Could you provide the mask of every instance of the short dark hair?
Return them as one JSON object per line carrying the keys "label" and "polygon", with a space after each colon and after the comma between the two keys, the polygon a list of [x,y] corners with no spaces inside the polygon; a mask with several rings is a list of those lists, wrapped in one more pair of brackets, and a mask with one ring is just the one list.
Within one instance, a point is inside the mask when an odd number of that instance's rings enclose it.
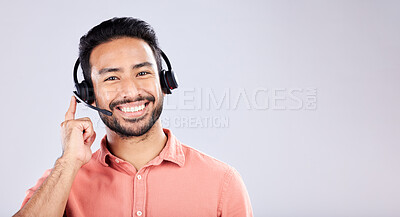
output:
{"label": "short dark hair", "polygon": [[103,22],[89,30],[87,34],[81,37],[79,47],[79,57],[81,62],[81,66],[83,70],[84,79],[92,86],[91,72],[90,57],[93,49],[100,44],[124,37],[129,37],[141,39],[145,41],[151,48],[153,52],[156,62],[159,73],[162,68],[160,49],[157,37],[153,28],[146,22],[142,20],[135,18],[129,17],[125,17],[119,18],[115,17],[115,18],[110,19]]}

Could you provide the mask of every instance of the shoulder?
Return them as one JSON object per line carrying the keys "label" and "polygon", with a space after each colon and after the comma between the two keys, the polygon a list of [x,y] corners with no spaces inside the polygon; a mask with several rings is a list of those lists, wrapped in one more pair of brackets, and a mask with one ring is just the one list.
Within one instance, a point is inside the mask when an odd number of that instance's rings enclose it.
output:
{"label": "shoulder", "polygon": [[215,173],[225,176],[228,176],[236,170],[231,166],[225,162],[222,161],[200,151],[190,146],[181,143],[182,149],[185,155],[185,164],[189,167],[194,167],[198,170],[202,171],[203,170],[210,174]]}
{"label": "shoulder", "polygon": [[219,182],[213,186],[218,188],[219,201],[218,204],[218,213],[222,214],[222,216],[252,216],[252,209],[249,196],[245,185],[239,172],[232,166],[224,162],[202,152],[192,147],[182,144],[182,148],[185,154],[185,167],[187,166],[198,174],[206,175],[208,177],[212,177]]}
{"label": "shoulder", "polygon": [[243,188],[244,184],[241,176],[239,172],[232,166],[220,160],[213,157],[185,144],[181,144],[183,151],[185,154],[185,166],[189,167],[190,169],[200,173],[206,174],[215,178],[219,177],[222,185],[226,188],[234,186],[238,188]]}

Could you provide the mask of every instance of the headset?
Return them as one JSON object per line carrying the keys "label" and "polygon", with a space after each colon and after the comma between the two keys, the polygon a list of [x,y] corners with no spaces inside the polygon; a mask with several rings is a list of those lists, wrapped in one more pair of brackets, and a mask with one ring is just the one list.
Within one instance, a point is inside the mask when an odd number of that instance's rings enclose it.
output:
{"label": "headset", "polygon": [[[81,102],[87,106],[104,114],[112,117],[112,112],[107,110],[96,107],[91,105],[94,101],[95,98],[93,88],[90,83],[85,80],[81,82],[78,81],[78,70],[80,63],[80,59],[78,58],[75,63],[73,71],[73,78],[75,85],[75,89],[73,93],[76,98],[78,103]],[[177,77],[173,71],[172,66],[168,58],[164,52],[161,49],[160,52],[161,56],[167,66],[167,70],[163,69],[159,72],[161,87],[162,91],[166,94],[172,94],[171,90],[178,88],[178,81]]]}

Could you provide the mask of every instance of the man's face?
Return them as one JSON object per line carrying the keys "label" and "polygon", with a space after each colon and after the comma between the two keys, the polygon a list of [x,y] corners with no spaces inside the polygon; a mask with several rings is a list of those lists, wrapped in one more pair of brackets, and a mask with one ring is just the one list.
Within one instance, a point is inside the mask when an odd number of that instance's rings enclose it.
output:
{"label": "man's face", "polygon": [[109,109],[113,112],[113,116],[108,116],[99,112],[101,118],[105,125],[122,137],[140,136],[144,134],[151,128],[161,115],[163,103],[163,95],[160,85],[156,62],[152,51],[149,45],[143,40],[129,37],[125,37],[101,44],[94,48],[91,54],[90,59],[92,73],[91,73],[95,95],[95,102],[98,107]]}

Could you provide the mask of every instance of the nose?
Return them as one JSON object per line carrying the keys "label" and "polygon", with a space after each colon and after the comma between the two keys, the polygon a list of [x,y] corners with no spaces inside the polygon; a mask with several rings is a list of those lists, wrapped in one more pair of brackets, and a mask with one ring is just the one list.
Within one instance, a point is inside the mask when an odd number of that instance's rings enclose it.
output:
{"label": "nose", "polygon": [[137,82],[133,79],[126,79],[121,82],[120,91],[121,96],[123,96],[123,98],[134,98],[138,95],[140,88],[138,82]]}

